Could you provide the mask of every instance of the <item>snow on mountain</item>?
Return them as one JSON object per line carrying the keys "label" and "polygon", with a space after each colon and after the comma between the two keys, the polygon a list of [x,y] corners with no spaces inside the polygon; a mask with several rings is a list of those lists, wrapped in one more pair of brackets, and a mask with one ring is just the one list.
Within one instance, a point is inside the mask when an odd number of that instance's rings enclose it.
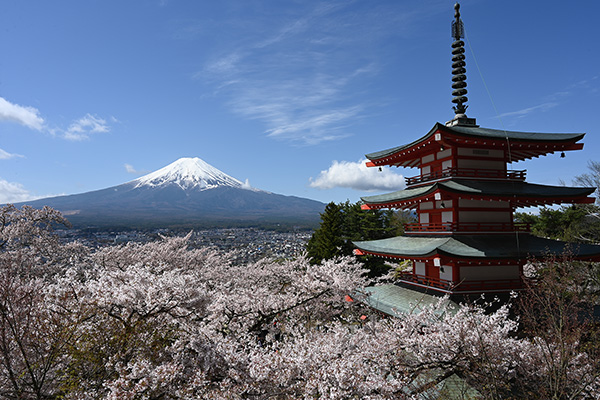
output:
{"label": "snow on mountain", "polygon": [[170,185],[176,185],[185,190],[190,189],[206,190],[218,187],[231,187],[243,189],[251,189],[248,183],[244,183],[226,174],[197,157],[193,158],[181,158],[163,168],[134,180],[131,182],[135,188],[142,187],[152,187],[152,188]]}

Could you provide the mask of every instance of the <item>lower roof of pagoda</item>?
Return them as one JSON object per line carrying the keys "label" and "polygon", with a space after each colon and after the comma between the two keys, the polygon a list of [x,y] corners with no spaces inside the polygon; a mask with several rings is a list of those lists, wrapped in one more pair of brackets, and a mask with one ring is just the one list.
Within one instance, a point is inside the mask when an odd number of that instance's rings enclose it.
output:
{"label": "lower roof of pagoda", "polygon": [[353,242],[359,251],[357,254],[368,254],[377,256],[404,259],[425,259],[437,256],[443,256],[455,259],[486,260],[525,260],[532,257],[537,258],[543,258],[552,255],[571,254],[575,259],[600,261],[600,245],[580,244],[575,244],[537,237],[526,233],[512,233],[499,235],[463,235],[439,237],[421,236],[398,236],[392,238],[368,241],[357,241]]}
{"label": "lower roof of pagoda", "polygon": [[435,182],[429,185],[406,189],[382,195],[360,197],[364,204],[363,209],[392,208],[409,208],[416,207],[420,201],[432,201],[436,193],[445,193],[448,198],[461,198],[490,200],[502,200],[511,202],[515,206],[525,206],[541,204],[580,203],[591,203],[595,199],[588,197],[596,188],[553,186],[511,181],[493,181],[473,180],[452,178],[448,180]]}
{"label": "lower roof of pagoda", "polygon": [[420,167],[422,157],[440,149],[440,145],[467,147],[482,147],[506,149],[510,149],[507,157],[507,162],[515,162],[541,156],[559,151],[578,150],[583,148],[583,143],[575,143],[584,137],[585,133],[542,133],[509,131],[484,128],[477,126],[447,126],[437,122],[432,129],[424,136],[411,143],[364,155],[369,159],[368,166],[375,166],[392,165],[406,167]]}

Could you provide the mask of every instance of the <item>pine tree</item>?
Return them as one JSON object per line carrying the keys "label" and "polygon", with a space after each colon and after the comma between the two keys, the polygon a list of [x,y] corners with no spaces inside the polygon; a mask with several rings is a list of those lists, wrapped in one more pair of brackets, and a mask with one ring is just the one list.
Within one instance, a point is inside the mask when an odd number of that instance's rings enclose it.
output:
{"label": "pine tree", "polygon": [[342,230],[343,219],[340,205],[331,202],[326,205],[324,212],[320,214],[321,216],[321,222],[320,226],[314,233],[309,241],[307,248],[307,254],[313,264],[317,264],[326,259],[330,259],[337,256],[343,255],[342,248],[344,244]]}

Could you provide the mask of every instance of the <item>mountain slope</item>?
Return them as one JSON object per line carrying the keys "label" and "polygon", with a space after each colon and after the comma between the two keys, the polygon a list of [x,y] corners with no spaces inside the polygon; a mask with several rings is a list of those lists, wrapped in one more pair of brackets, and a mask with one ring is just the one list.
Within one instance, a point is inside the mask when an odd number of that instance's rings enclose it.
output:
{"label": "mountain slope", "polygon": [[256,224],[291,224],[307,226],[315,226],[319,220],[319,214],[325,208],[323,203],[308,199],[271,193],[253,188],[211,166],[198,158],[180,159],[169,165],[145,176],[124,184],[100,190],[73,195],[55,197],[20,203],[38,207],[47,205],[63,212],[75,227],[145,227],[208,226],[224,225],[233,226],[246,226]]}

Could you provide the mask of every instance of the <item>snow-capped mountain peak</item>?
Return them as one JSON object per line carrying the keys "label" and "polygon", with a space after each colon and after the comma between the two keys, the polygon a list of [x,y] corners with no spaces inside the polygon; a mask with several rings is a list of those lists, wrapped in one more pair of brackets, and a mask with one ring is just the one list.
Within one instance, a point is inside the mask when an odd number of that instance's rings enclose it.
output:
{"label": "snow-capped mountain peak", "polygon": [[150,187],[154,187],[172,185],[176,185],[183,189],[193,189],[205,190],[225,186],[246,189],[251,189],[247,183],[245,184],[238,180],[226,174],[199,158],[181,158],[163,168],[148,174],[132,181],[136,188],[145,186]]}

